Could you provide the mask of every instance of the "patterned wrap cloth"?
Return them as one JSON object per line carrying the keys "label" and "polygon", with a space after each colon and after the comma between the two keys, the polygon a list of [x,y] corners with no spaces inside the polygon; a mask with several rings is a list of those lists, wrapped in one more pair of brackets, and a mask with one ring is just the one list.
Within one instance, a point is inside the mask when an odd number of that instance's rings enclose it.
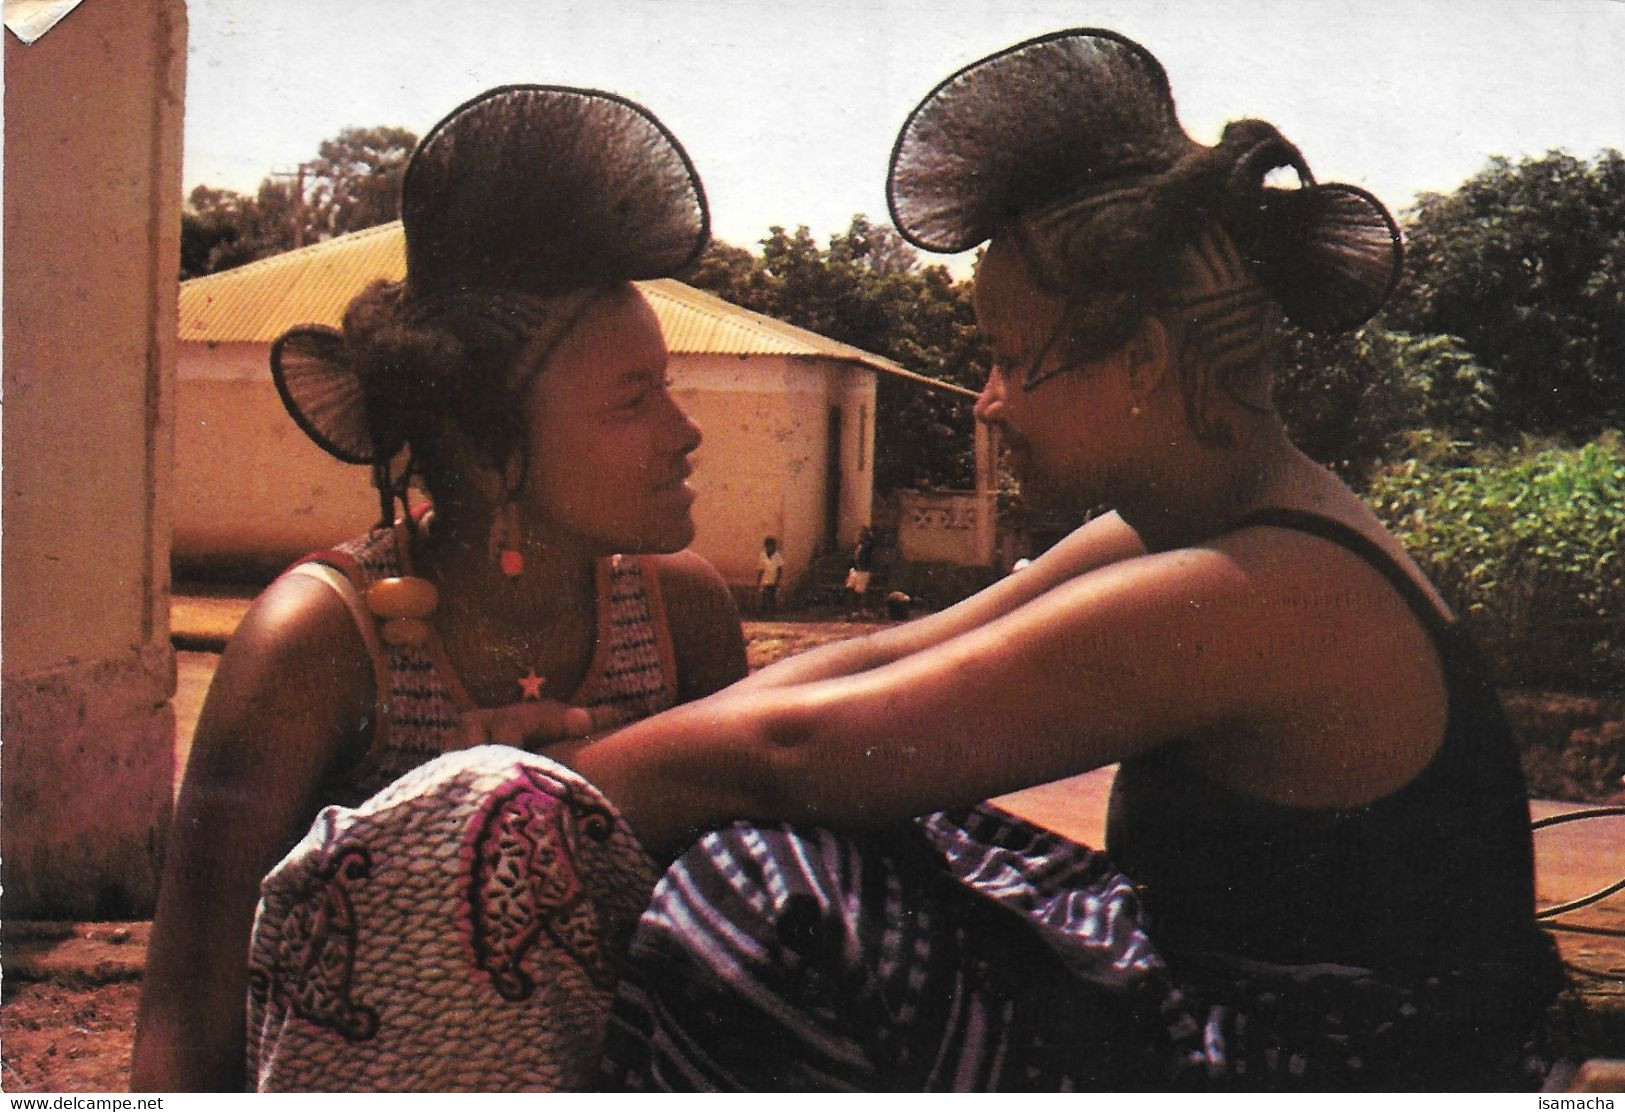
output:
{"label": "patterned wrap cloth", "polygon": [[1534,1089],[1547,1066],[1512,989],[1486,984],[1471,971],[1400,984],[1363,969],[1329,964],[1281,966],[1208,955],[1197,961],[1164,953],[1134,884],[1103,854],[985,804],[855,836],[805,826],[737,824],[707,835],[666,871],[634,937],[612,1012],[600,1085],[610,1089],[668,1091],[1313,1091]]}
{"label": "patterned wrap cloth", "polygon": [[445,755],[408,774],[358,808],[326,807],[307,836],[264,880],[250,951],[248,1078],[261,1091],[504,1091],[577,1089],[592,1080],[625,941],[648,900],[657,870],[613,808],[592,786],[558,762],[505,747],[487,746]]}

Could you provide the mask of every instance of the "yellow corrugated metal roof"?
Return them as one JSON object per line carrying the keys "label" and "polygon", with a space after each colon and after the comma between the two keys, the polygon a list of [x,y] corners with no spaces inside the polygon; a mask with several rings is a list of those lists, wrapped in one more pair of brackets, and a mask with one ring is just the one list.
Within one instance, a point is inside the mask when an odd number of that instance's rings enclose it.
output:
{"label": "yellow corrugated metal roof", "polygon": [[231,270],[181,282],[179,296],[179,339],[184,342],[271,342],[290,327],[307,322],[337,327],[350,300],[376,279],[400,280],[405,274],[404,235],[397,221],[277,255]]}
{"label": "yellow corrugated metal roof", "polygon": [[[188,280],[179,286],[179,339],[184,342],[270,342],[294,324],[312,323],[338,326],[347,303],[375,279],[399,280],[405,273],[404,234],[397,221],[294,250],[225,272]],[[735,305],[671,278],[638,283],[656,312],[669,348],[673,353],[821,357],[853,362],[939,389],[974,396],[974,391],[910,371],[890,360]]]}

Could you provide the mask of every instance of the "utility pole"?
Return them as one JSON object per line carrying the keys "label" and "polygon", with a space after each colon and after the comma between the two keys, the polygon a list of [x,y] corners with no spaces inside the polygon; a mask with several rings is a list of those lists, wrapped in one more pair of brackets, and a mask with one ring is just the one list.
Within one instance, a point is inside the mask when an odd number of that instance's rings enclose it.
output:
{"label": "utility pole", "polygon": [[277,172],[269,175],[274,178],[291,178],[295,180],[295,188],[292,217],[293,223],[292,249],[298,249],[304,245],[304,221],[306,210],[304,189],[306,172],[313,167],[311,163],[301,162],[293,172]]}

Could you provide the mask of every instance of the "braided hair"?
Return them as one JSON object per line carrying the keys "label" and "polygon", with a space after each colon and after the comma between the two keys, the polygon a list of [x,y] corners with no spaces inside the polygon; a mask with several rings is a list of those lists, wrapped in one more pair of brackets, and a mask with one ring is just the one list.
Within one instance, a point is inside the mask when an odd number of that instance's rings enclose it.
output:
{"label": "braided hair", "polygon": [[[466,484],[462,455],[448,451],[442,440],[443,418],[448,420],[475,454],[475,463],[500,472],[511,496],[523,482],[528,465],[523,394],[549,355],[594,298],[578,294],[548,298],[505,291],[473,291],[416,300],[408,296],[403,283],[380,280],[352,300],[344,316],[342,330],[347,359],[361,385],[373,448],[373,466],[385,523],[392,518],[395,500],[406,510],[411,480],[421,478],[433,497]],[[537,329],[548,327],[538,347]],[[396,466],[404,450],[405,466]]]}
{"label": "braided hair", "polygon": [[[442,496],[471,480],[468,467],[490,467],[502,474],[507,499],[522,485],[527,465],[523,396],[531,380],[578,320],[604,294],[632,282],[676,274],[698,257],[709,237],[709,213],[699,178],[677,139],[645,108],[609,92],[552,85],[511,85],[489,90],[453,110],[418,145],[405,171],[400,208],[408,265],[404,282],[377,281],[351,301],[339,331],[322,324],[295,325],[271,345],[271,376],[291,417],[320,447],[344,462],[372,466],[385,525],[394,519],[394,502],[405,504],[414,476]],[[458,452],[443,440],[447,426],[460,432]]]}
{"label": "braided hair", "polygon": [[1107,356],[1125,344],[1149,315],[1161,319],[1180,343],[1177,380],[1193,430],[1206,442],[1225,442],[1229,433],[1208,414],[1215,385],[1247,408],[1268,411],[1257,384],[1281,320],[1280,308],[1246,260],[1281,253],[1271,239],[1295,234],[1283,220],[1273,219],[1264,192],[1266,175],[1284,166],[1307,178],[1301,155],[1271,125],[1254,119],[1230,123],[1216,147],[1195,147],[1166,168],[1105,192],[1090,192],[1008,220],[997,235],[1017,244],[1037,285],[1063,302],[1062,333],[1049,346],[1063,343],[1072,360],[1045,373],[1029,373],[1022,385],[1030,390],[1058,371]]}
{"label": "braided hair", "polygon": [[[1402,243],[1397,226],[1377,199],[1352,186],[1316,184],[1302,156],[1272,125],[1253,118],[1232,122],[1214,147],[1195,142],[1179,125],[1166,73],[1150,51],[1114,31],[1084,28],[1042,35],[969,64],[939,83],[910,114],[894,143],[887,198],[897,229],[923,250],[957,253],[996,237],[1017,245],[1036,284],[1063,305],[1063,327],[1043,354],[1063,344],[1068,355],[1050,374],[1119,350],[1148,316],[1158,316],[1180,344],[1180,384],[1193,427],[1203,439],[1223,439],[1226,432],[1206,416],[1215,385],[1252,408],[1263,408],[1258,387],[1271,336],[1281,317],[1316,332],[1353,329],[1377,311],[1398,279]],[[1300,189],[1274,189],[1267,179],[1278,168],[1295,171]],[[1029,390],[1043,380],[1034,363],[1024,384]]]}

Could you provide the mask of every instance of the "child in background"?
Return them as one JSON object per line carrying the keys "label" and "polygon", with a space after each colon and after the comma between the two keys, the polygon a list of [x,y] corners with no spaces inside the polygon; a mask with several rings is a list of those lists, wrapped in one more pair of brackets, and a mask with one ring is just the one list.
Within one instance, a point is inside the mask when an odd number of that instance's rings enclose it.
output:
{"label": "child in background", "polygon": [[763,550],[759,558],[757,587],[758,591],[758,611],[762,613],[771,613],[776,611],[778,589],[783,575],[784,559],[778,548],[776,538],[769,536],[763,539]]}

